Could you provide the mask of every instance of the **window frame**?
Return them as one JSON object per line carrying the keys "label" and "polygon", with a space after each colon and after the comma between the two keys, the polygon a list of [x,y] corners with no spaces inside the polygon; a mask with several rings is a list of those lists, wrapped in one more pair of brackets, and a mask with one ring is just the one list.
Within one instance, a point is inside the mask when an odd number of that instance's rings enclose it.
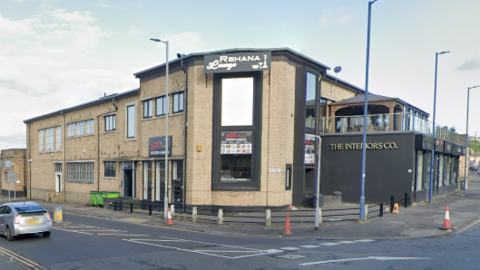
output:
{"label": "window frame", "polygon": [[[156,97],[155,112],[155,116],[162,116],[166,115],[166,96]],[[161,111],[159,114],[159,104],[163,105],[162,106]],[[161,100],[164,102],[159,102]]]}
{"label": "window frame", "polygon": [[[263,82],[263,71],[257,71],[259,72],[225,73],[214,74],[214,84],[213,133],[212,138],[213,142],[212,153],[212,185],[211,187],[213,191],[259,191],[261,184],[261,159],[260,154],[261,150],[262,120]],[[222,132],[230,132],[232,131],[251,131],[252,148],[251,159],[251,181],[227,182],[221,182],[221,148]],[[252,125],[246,126],[222,126],[221,120],[222,104],[222,79],[243,78],[246,77],[253,77],[253,108],[252,117],[253,115]]]}
{"label": "window frame", "polygon": [[116,177],[116,162],[114,161],[104,161],[104,177],[112,177],[112,178]]}
{"label": "window frame", "polygon": [[94,161],[86,161],[84,162],[67,162],[67,181],[72,183],[76,183],[93,184],[95,179],[94,178]]}
{"label": "window frame", "polygon": [[44,153],[45,151],[45,130],[43,129],[41,130],[39,130],[39,151],[40,153]]}
{"label": "window frame", "polygon": [[179,92],[172,94],[172,107],[173,113],[180,113],[184,111],[184,92],[182,91],[183,92]]}
{"label": "window frame", "polygon": [[[136,118],[135,104],[128,104],[125,106],[126,110],[126,119],[125,123],[126,127],[126,138],[129,139],[135,139],[136,135],[136,129],[135,116]],[[133,117],[131,119],[130,117],[130,113],[132,113],[133,113]],[[130,107],[133,110],[130,112]],[[130,131],[131,126],[133,126],[131,130]],[[133,134],[129,133],[132,131]],[[132,123],[129,122],[132,121]]]}
{"label": "window frame", "polygon": [[110,115],[108,115],[104,117],[105,125],[105,132],[111,132],[116,130],[116,115],[114,114]]}
{"label": "window frame", "polygon": [[153,118],[153,99],[150,99],[148,100],[143,101],[143,119]]}

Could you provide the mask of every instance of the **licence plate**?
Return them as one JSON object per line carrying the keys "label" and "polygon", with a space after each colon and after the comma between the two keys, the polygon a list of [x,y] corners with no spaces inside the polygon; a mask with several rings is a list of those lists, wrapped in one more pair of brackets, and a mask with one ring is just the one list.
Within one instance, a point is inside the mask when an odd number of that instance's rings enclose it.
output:
{"label": "licence plate", "polygon": [[28,219],[27,222],[28,225],[34,225],[39,224],[41,223],[41,219]]}

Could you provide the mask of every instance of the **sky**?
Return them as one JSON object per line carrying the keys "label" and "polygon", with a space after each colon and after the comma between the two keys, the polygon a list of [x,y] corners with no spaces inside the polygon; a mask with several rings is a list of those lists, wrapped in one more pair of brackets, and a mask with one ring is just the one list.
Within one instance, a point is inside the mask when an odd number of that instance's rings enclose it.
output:
{"label": "sky", "polygon": [[[149,41],[153,37],[169,41],[169,59],[175,59],[177,53],[187,54],[237,48],[276,48],[287,47],[331,67],[342,66],[338,78],[364,89],[367,35],[368,0],[305,0],[301,1],[273,0],[256,1],[194,0],[175,1],[151,0],[2,0],[0,7],[0,113],[4,123],[0,129],[0,149],[26,148],[26,128],[24,120],[97,99],[107,94],[119,93],[138,88],[140,83],[132,74],[166,62],[165,44]],[[434,98],[435,52],[451,51],[438,57],[436,112],[436,124],[453,127],[462,135],[466,130],[467,102],[468,87],[480,85],[480,0],[379,0],[372,5],[370,51],[369,92],[401,99],[429,113],[432,121]],[[469,134],[480,136],[480,88],[470,89]]]}

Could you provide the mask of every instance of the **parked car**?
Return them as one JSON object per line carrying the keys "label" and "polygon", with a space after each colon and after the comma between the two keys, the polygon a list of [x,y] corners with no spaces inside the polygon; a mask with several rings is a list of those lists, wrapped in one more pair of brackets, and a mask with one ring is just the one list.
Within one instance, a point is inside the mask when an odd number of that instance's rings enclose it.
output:
{"label": "parked car", "polygon": [[469,169],[472,171],[477,171],[478,170],[478,166],[475,164],[470,164]]}
{"label": "parked car", "polygon": [[8,241],[13,241],[16,236],[27,234],[41,234],[45,237],[50,237],[52,226],[52,220],[47,210],[39,204],[35,202],[22,202],[20,203],[7,203],[0,206],[0,234],[5,235]]}

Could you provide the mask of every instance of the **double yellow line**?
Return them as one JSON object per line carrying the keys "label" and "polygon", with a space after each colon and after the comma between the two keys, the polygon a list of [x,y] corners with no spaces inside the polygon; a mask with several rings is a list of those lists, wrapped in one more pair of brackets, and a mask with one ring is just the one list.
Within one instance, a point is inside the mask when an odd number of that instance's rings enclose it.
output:
{"label": "double yellow line", "polygon": [[42,270],[46,269],[44,268],[40,265],[24,257],[13,252],[2,247],[0,247],[0,253],[3,254],[4,254],[12,258],[17,262],[21,264],[29,269],[36,270]]}

